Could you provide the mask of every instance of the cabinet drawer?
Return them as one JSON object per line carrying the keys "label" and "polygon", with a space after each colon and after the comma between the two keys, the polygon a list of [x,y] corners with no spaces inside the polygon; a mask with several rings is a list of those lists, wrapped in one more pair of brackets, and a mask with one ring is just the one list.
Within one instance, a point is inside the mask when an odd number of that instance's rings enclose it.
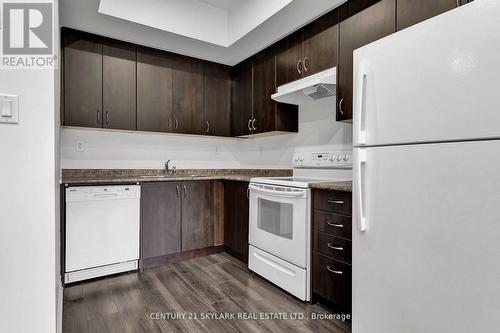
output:
{"label": "cabinet drawer", "polygon": [[342,237],[348,239],[352,239],[352,217],[333,213],[326,212],[319,210],[314,210],[313,215],[313,229],[319,231],[335,236]]}
{"label": "cabinet drawer", "polygon": [[329,235],[321,232],[315,231],[314,234],[313,246],[314,250],[323,254],[327,255],[336,259],[351,263],[352,253],[352,246],[351,241]]}
{"label": "cabinet drawer", "polygon": [[314,209],[320,209],[326,211],[339,213],[348,215],[352,214],[351,210],[352,210],[351,200],[352,194],[349,192],[332,191],[324,190],[314,190]]}
{"label": "cabinet drawer", "polygon": [[340,311],[344,311],[345,313],[349,313],[351,300],[351,266],[331,258],[325,256],[316,252],[313,252],[313,292],[329,301]]}

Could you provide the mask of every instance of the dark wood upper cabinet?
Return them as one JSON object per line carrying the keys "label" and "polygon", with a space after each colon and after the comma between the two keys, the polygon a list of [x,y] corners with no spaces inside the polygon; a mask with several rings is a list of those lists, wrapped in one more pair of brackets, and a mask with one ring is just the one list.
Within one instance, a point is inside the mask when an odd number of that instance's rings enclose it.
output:
{"label": "dark wood upper cabinet", "polygon": [[271,99],[271,95],[276,92],[275,71],[276,64],[274,48],[271,47],[259,53],[253,57],[253,112],[252,129],[255,128],[254,133],[260,133],[272,131],[275,129],[275,106],[276,102]]}
{"label": "dark wood upper cabinet", "polygon": [[231,73],[232,78],[231,95],[231,136],[240,136],[252,134],[251,124],[252,118],[252,88],[253,84],[252,77],[252,59],[250,58],[233,67]]}
{"label": "dark wood upper cabinet", "polygon": [[271,99],[271,95],[276,92],[276,64],[275,47],[270,47],[253,56],[253,114],[251,125],[253,134],[275,131],[283,131],[294,132],[298,131],[298,106],[288,104],[278,103]]}
{"label": "dark wood upper cabinet", "polygon": [[187,134],[205,134],[205,85],[204,62],[198,59],[177,55],[173,55],[173,132]]}
{"label": "dark wood upper cabinet", "polygon": [[158,182],[156,183],[144,183],[141,187],[142,194],[141,195],[141,246],[142,250],[141,259],[147,259],[177,253],[181,251],[181,201],[180,194],[182,183],[172,182]]}
{"label": "dark wood upper cabinet", "polygon": [[113,129],[136,130],[136,49],[134,45],[120,42],[113,40],[104,39],[103,44],[103,71],[102,75],[103,95],[103,127]]}
{"label": "dark wood upper cabinet", "polygon": [[168,132],[172,132],[172,60],[171,55],[167,53],[145,48],[138,48],[137,53],[137,129],[145,131]]}
{"label": "dark wood upper cabinet", "polygon": [[303,31],[299,30],[277,43],[278,48],[276,58],[276,80],[277,86],[296,80],[302,77],[303,69],[302,51]]}
{"label": "dark wood upper cabinet", "polygon": [[230,68],[231,67],[209,62],[205,62],[205,106],[206,134],[217,136],[230,136],[230,90],[231,86],[230,73]]}
{"label": "dark wood upper cabinet", "polygon": [[337,113],[336,118],[340,121],[350,121],[352,117],[353,81],[353,51],[358,48],[395,32],[396,8],[396,0],[367,1],[349,1],[340,7],[339,14],[340,18],[339,33],[339,64],[337,70]]}
{"label": "dark wood upper cabinet", "polygon": [[209,247],[214,245],[214,194],[213,183],[210,181],[187,181],[182,184],[183,188],[182,209],[182,251],[187,251]]}
{"label": "dark wood upper cabinet", "polygon": [[102,127],[102,45],[100,37],[93,35],[70,30],[64,30],[63,39],[63,48],[64,66],[63,70],[64,106],[64,118],[63,123],[68,126],[97,127]]}
{"label": "dark wood upper cabinet", "polygon": [[232,181],[224,181],[224,243],[226,251],[241,260],[248,262],[248,241],[249,219],[249,200],[247,196],[248,184],[247,182]]}
{"label": "dark wood upper cabinet", "polygon": [[303,63],[304,75],[311,75],[327,69],[333,67],[337,66],[338,40],[338,23],[339,19],[337,10],[333,10],[306,26],[303,33]]}
{"label": "dark wood upper cabinet", "polygon": [[457,7],[457,0],[421,0],[417,1],[411,0],[397,0],[397,30],[401,30],[415,24],[423,21],[440,14]]}

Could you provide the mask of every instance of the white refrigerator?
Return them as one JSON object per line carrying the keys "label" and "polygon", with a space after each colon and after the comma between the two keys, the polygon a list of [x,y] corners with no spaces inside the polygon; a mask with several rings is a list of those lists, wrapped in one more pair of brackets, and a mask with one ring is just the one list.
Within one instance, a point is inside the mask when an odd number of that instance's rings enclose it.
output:
{"label": "white refrigerator", "polygon": [[353,247],[352,332],[357,333],[443,333],[500,332],[500,0],[477,0],[471,3],[363,47],[354,52],[354,80],[353,141],[355,155],[353,185]]}

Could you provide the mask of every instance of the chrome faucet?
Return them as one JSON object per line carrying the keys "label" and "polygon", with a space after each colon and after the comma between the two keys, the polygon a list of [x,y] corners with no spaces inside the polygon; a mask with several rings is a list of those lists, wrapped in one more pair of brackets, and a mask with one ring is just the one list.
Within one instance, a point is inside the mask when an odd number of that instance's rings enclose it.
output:
{"label": "chrome faucet", "polygon": [[172,160],[167,160],[165,163],[164,173],[166,174],[175,173],[176,168],[174,164],[174,167],[173,165],[171,170],[169,165],[171,161]]}

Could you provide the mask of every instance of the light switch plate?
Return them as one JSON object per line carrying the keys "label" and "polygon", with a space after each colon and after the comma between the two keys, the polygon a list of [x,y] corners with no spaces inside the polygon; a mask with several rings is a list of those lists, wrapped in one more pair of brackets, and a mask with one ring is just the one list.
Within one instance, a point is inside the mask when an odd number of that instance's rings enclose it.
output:
{"label": "light switch plate", "polygon": [[19,120],[19,96],[17,95],[0,94],[0,123],[18,124]]}

